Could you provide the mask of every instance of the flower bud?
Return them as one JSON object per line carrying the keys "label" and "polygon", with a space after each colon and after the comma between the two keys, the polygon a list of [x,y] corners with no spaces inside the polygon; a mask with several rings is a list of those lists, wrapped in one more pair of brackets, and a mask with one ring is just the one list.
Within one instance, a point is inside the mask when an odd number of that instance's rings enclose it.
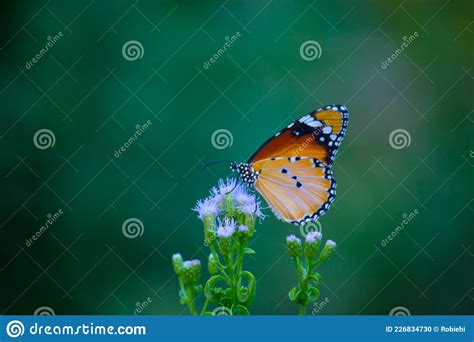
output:
{"label": "flower bud", "polygon": [[327,240],[325,246],[324,246],[319,259],[322,263],[323,262],[329,259],[330,255],[334,252],[336,245],[336,243],[335,242],[331,240]]}
{"label": "flower bud", "polygon": [[302,253],[302,249],[301,240],[294,235],[289,235],[286,239],[288,251],[291,257],[301,257]]}
{"label": "flower bud", "polygon": [[226,217],[223,221],[219,221],[219,225],[217,231],[217,236],[218,234],[220,244],[219,245],[221,254],[224,256],[228,256],[232,249],[232,237],[234,233],[236,226],[235,221]]}
{"label": "flower bud", "polygon": [[175,272],[179,277],[182,274],[183,270],[183,259],[181,255],[182,254],[177,253],[172,255],[172,265]]}
{"label": "flower bud", "polygon": [[188,285],[192,285],[197,283],[199,279],[201,271],[201,264],[199,260],[192,260],[188,261],[183,262],[183,279],[185,284]]}
{"label": "flower bud", "polygon": [[215,259],[213,254],[212,253],[209,255],[208,262],[208,269],[210,274],[213,275],[217,274],[218,272],[218,260]]}
{"label": "flower bud", "polygon": [[212,240],[214,237],[214,230],[213,232],[215,225],[215,217],[212,215],[205,215],[203,219],[204,231],[204,239],[207,240]]}
{"label": "flower bud", "polygon": [[240,225],[237,231],[237,238],[238,240],[241,244],[245,244],[250,238],[251,237],[250,232],[250,228],[245,225]]}
{"label": "flower bud", "polygon": [[233,216],[235,213],[235,208],[234,199],[231,193],[229,193],[224,195],[224,206],[225,212],[227,216]]}
{"label": "flower bud", "polygon": [[319,246],[322,238],[322,234],[321,233],[317,231],[313,231],[313,232],[308,233],[305,238],[305,253],[308,258],[315,259],[317,255],[319,250]]}
{"label": "flower bud", "polygon": [[228,256],[231,252],[232,248],[232,238],[230,237],[220,237],[220,241],[219,248],[220,253],[224,256]]}
{"label": "flower bud", "polygon": [[256,216],[252,214],[244,214],[244,225],[248,227],[249,229],[250,238],[252,236],[253,236],[255,229]]}

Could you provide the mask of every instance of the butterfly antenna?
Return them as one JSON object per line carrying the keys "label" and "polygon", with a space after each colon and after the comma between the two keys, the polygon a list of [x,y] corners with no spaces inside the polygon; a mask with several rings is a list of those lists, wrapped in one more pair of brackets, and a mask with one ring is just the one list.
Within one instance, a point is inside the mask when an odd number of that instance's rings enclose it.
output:
{"label": "butterfly antenna", "polygon": [[213,165],[222,163],[227,162],[232,162],[232,160],[218,160],[216,161],[209,162],[205,164],[204,163],[203,170],[204,172],[208,167]]}
{"label": "butterfly antenna", "polygon": [[234,191],[238,185],[239,181],[240,180],[237,180],[233,188],[229,192],[225,193],[228,194]]}
{"label": "butterfly antenna", "polygon": [[228,194],[232,192],[236,189],[239,184],[241,177],[240,173],[239,175],[238,173],[237,180],[235,183],[234,187],[229,192],[225,193]]}

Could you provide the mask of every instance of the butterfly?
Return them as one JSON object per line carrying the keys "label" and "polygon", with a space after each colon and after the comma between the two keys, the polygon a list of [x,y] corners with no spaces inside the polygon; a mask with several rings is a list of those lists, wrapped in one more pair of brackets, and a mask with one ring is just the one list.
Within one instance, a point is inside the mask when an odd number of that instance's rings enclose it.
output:
{"label": "butterfly", "polygon": [[244,183],[255,188],[264,198],[272,209],[276,217],[284,221],[298,225],[317,220],[322,215],[326,213],[335,198],[336,190],[336,182],[331,168],[347,129],[349,115],[346,107],[334,104],[322,107],[310,113],[303,116],[286,127],[269,139],[252,155],[246,163],[231,162],[230,170],[237,172]]}

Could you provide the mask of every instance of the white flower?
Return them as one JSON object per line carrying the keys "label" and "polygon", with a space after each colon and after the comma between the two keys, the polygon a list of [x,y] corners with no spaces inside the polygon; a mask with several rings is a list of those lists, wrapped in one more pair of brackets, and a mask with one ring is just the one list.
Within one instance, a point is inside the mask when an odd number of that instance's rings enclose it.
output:
{"label": "white flower", "polygon": [[246,225],[240,225],[238,229],[238,231],[243,233],[247,233],[249,229],[248,228]]}
{"label": "white flower", "polygon": [[218,219],[217,235],[222,238],[230,238],[233,234],[236,228],[236,224],[234,220],[226,217],[222,220]]}
{"label": "white flower", "polygon": [[254,195],[248,192],[246,186],[242,184],[238,184],[233,192],[234,199],[236,200],[237,204],[245,204],[251,202],[255,202],[256,199]]}
{"label": "white flower", "polygon": [[224,182],[225,181],[221,179],[220,178],[218,182],[219,190],[220,194],[224,195],[229,193],[233,191],[236,187],[237,181],[235,178],[226,178],[228,179]]}
{"label": "white flower", "polygon": [[210,192],[211,196],[218,205],[218,206],[222,206],[223,204],[225,194],[226,195],[233,192],[237,185],[237,180],[233,178],[227,178],[225,182],[223,179],[219,179],[218,183],[218,187],[213,187]]}
{"label": "white flower", "polygon": [[305,239],[307,243],[311,243],[311,244],[316,242],[317,240],[321,240],[322,238],[322,233],[318,231],[312,231],[307,234]]}
{"label": "white flower", "polygon": [[266,217],[265,216],[261,210],[261,206],[259,201],[256,200],[255,195],[252,200],[243,204],[237,206],[237,209],[244,214],[249,215],[254,215],[260,219],[264,219]]}
{"label": "white flower", "polygon": [[299,244],[301,244],[301,240],[294,235],[293,234],[288,236],[287,237],[286,239],[288,243],[294,243],[292,242]]}
{"label": "white flower", "polygon": [[249,192],[246,186],[242,184],[237,184],[233,193],[233,197],[236,203],[237,209],[244,214],[254,215],[261,219],[265,218],[265,216],[262,212],[260,203],[255,195]]}
{"label": "white flower", "polygon": [[245,185],[237,183],[237,180],[233,178],[228,178],[225,180],[219,178],[218,187],[213,187],[210,192],[210,197],[198,201],[196,205],[193,209],[194,211],[198,212],[198,218],[202,220],[207,215],[217,216],[221,214],[225,208],[224,199],[225,195],[229,195],[236,209],[243,214],[256,216],[261,219],[265,218],[265,216],[261,210],[261,205],[256,196],[257,195],[250,193]]}
{"label": "white flower", "polygon": [[198,214],[198,218],[202,220],[207,215],[217,216],[221,211],[219,203],[216,199],[216,198],[211,196],[207,198],[200,200],[197,201],[196,205],[192,210],[197,212]]}

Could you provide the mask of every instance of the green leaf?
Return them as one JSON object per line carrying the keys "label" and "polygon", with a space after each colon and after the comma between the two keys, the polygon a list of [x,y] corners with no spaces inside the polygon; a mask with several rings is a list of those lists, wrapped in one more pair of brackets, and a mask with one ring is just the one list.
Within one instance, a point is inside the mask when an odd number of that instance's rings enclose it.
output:
{"label": "green leaf", "polygon": [[321,277],[319,273],[316,272],[311,274],[308,277],[309,280],[312,281],[314,281],[318,286],[320,283],[320,281]]}
{"label": "green leaf", "polygon": [[250,315],[250,313],[246,307],[242,305],[237,305],[232,308],[232,315],[239,316],[246,316]]}
{"label": "green leaf", "polygon": [[296,301],[296,299],[297,299],[300,292],[296,287],[293,287],[289,292],[289,299],[292,301]]}
{"label": "green leaf", "polygon": [[243,250],[244,254],[255,254],[256,252],[252,249],[248,247],[245,247]]}
{"label": "green leaf", "polygon": [[247,285],[246,287],[242,287],[238,290],[237,295],[239,302],[246,306],[250,306],[253,302],[255,300],[256,294],[256,280],[253,274],[247,271],[245,271],[241,273],[241,278],[247,278]]}
{"label": "green leaf", "polygon": [[308,288],[309,300],[311,302],[312,302],[316,300],[320,295],[320,291],[315,287],[311,286]]}
{"label": "green leaf", "polygon": [[179,290],[180,303],[183,304],[183,305],[188,303],[188,296],[186,291],[182,289]]}
{"label": "green leaf", "polygon": [[214,286],[220,281],[225,282],[225,278],[220,275],[216,275],[212,277],[206,282],[204,289],[204,293],[207,299],[208,298],[210,301],[215,302],[220,302],[221,299],[225,292],[222,288]]}

